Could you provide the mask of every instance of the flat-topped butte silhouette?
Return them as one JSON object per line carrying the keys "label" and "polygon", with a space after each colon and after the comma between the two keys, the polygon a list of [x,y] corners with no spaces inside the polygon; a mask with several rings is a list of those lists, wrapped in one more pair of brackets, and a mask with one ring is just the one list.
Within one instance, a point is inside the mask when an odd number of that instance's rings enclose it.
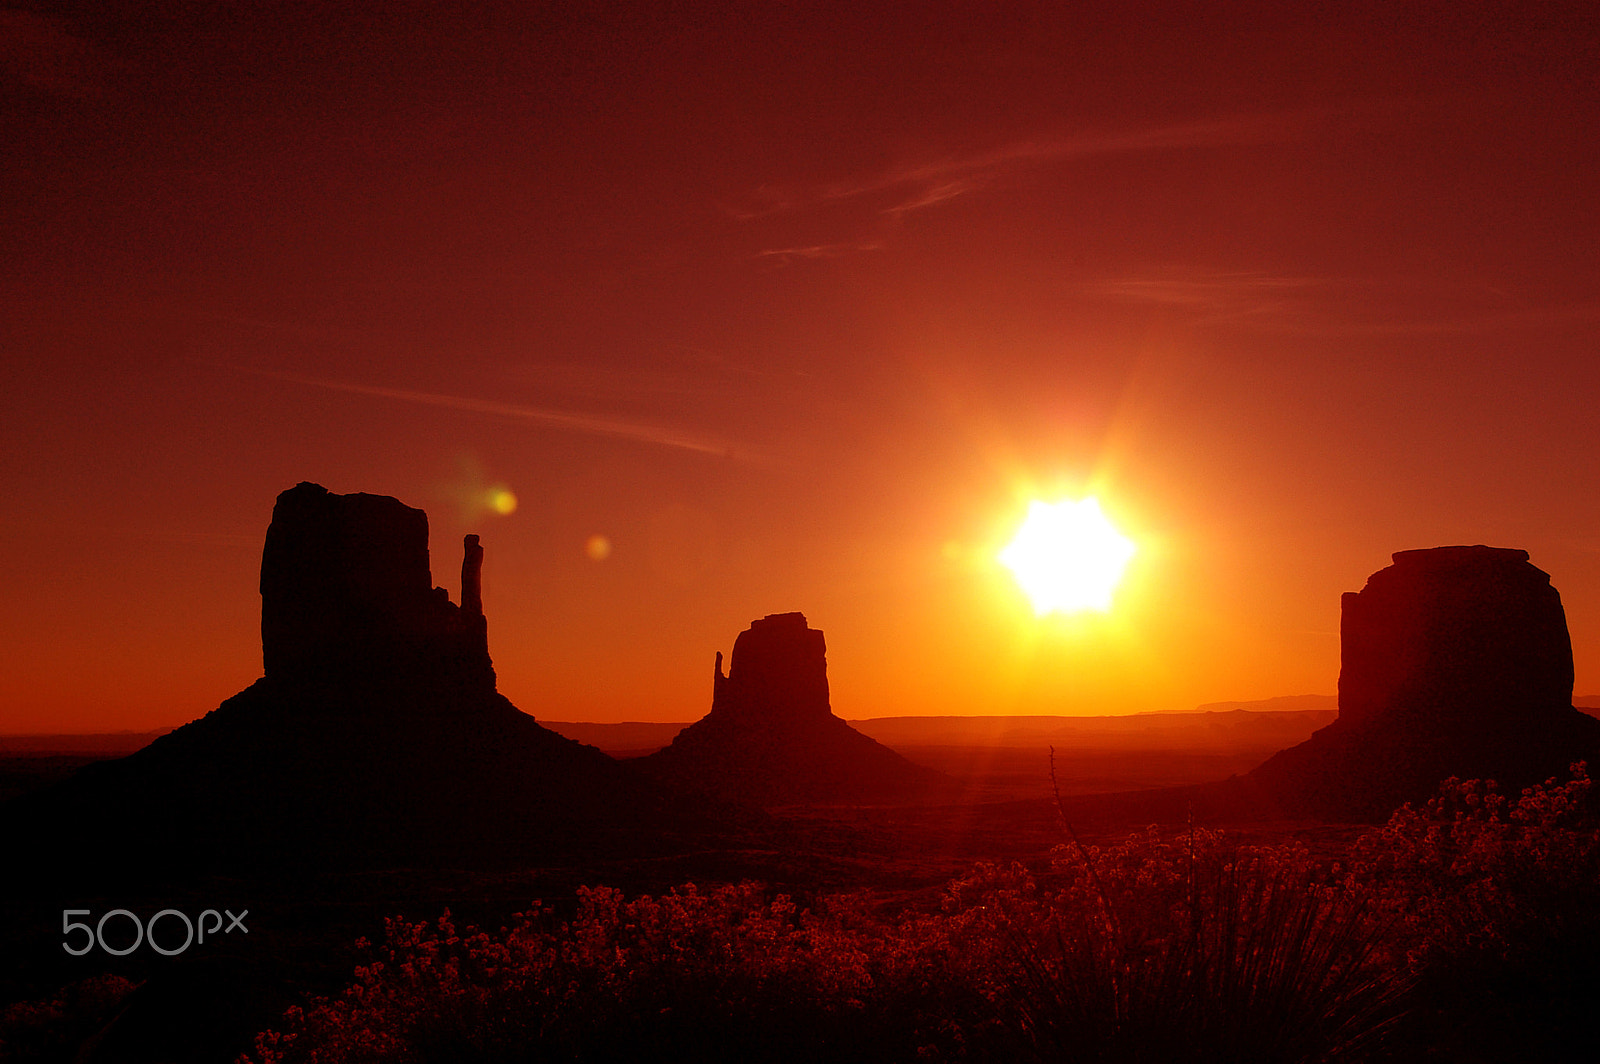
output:
{"label": "flat-topped butte silhouette", "polygon": [[953,784],[940,773],[914,763],[854,729],[832,713],[826,669],[826,647],[823,632],[809,627],[802,612],[772,614],[754,622],[736,638],[727,675],[723,673],[721,652],[716,653],[711,712],[679,733],[669,746],[639,761],[654,776],[726,798],[767,806],[807,802],[888,801],[934,793]]}
{"label": "flat-topped butte silhouette", "polygon": [[1338,718],[1302,744],[1280,752],[1247,777],[1286,812],[1332,819],[1381,819],[1402,802],[1424,800],[1446,777],[1493,778],[1514,795],[1523,786],[1566,773],[1571,762],[1600,754],[1600,722],[1572,707],[1574,669],[1570,638],[1561,599],[1548,574],[1530,564],[1527,551],[1475,545],[1395,552],[1392,565],[1372,575],[1362,590],[1343,594]]}
{"label": "flat-topped butte silhouette", "polygon": [[264,676],[216,709],[123,759],[92,764],[64,783],[16,799],[5,811],[21,845],[33,845],[41,862],[80,874],[139,868],[153,873],[402,864],[500,865],[568,854],[635,855],[703,844],[714,814],[594,749],[547,730],[496,692],[478,583],[483,554],[477,535],[465,538],[462,604],[431,583],[426,514],[386,496],[336,494],[304,482],[278,496],[264,549],[261,576]]}

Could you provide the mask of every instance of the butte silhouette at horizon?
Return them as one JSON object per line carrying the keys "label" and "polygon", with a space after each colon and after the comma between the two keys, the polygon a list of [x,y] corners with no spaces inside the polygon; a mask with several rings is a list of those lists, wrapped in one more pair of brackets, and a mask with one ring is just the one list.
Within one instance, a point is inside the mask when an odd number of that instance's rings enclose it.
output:
{"label": "butte silhouette at horizon", "polygon": [[1572,762],[1600,756],[1600,721],[1573,707],[1574,662],[1564,608],[1548,573],[1532,565],[1525,550],[1475,545],[1400,551],[1357,592],[1344,592],[1341,601],[1341,662],[1338,718],[1299,745],[1278,753],[1246,777],[1289,814],[1330,819],[1381,820],[1402,803],[1426,800],[1446,777],[1493,779],[1509,794],[1552,777],[1565,777]]}
{"label": "butte silhouette at horizon", "polygon": [[1568,774],[1574,762],[1600,759],[1600,721],[1572,706],[1573,660],[1564,609],[1548,574],[1532,565],[1525,550],[1474,545],[1400,551],[1357,592],[1343,593],[1338,716],[1303,742],[1279,751],[1251,772],[1213,783],[1068,799],[1066,812],[1075,819],[1118,822],[1203,820],[1209,822],[1306,820],[1379,824],[1405,803],[1425,803],[1448,778],[1494,780],[1505,795]]}
{"label": "butte silhouette at horizon", "polygon": [[[263,676],[219,707],[125,758],[91,764],[71,778],[0,806],[0,823],[29,876],[65,883],[106,882],[119,878],[349,867],[518,865],[564,856],[640,857],[725,843],[768,821],[753,807],[805,803],[904,801],[951,796],[952,782],[854,730],[830,710],[825,639],[800,613],[768,614],[738,636],[726,675],[718,653],[710,712],[652,757],[624,763],[545,728],[498,693],[478,586],[484,550],[474,535],[463,543],[461,603],[431,581],[426,514],[387,496],[337,494],[303,482],[278,496],[267,532],[261,570]],[[1493,778],[1512,789],[1564,772],[1570,761],[1600,754],[1600,722],[1571,708],[1573,656],[1559,595],[1524,551],[1477,546],[1405,551],[1343,601],[1339,718],[1298,746],[1281,751],[1249,774],[1213,785],[1072,801],[1121,818],[1182,820],[1187,808],[1211,818],[1285,816],[1347,821],[1381,819],[1402,802],[1426,799],[1446,776]]]}
{"label": "butte silhouette at horizon", "polygon": [[702,845],[750,817],[718,810],[541,725],[497,692],[478,587],[484,551],[476,535],[464,540],[461,604],[431,582],[426,513],[386,496],[332,493],[317,484],[302,483],[278,495],[263,549],[261,573],[263,676],[217,708],[125,758],[91,764],[68,780],[9,802],[1,815],[25,867],[49,879],[97,883],[117,878],[398,865],[500,866],[565,855],[642,856]]}
{"label": "butte silhouette at horizon", "polygon": [[654,777],[722,798],[770,806],[799,803],[879,802],[954,795],[956,781],[935,770],[917,764],[855,729],[832,712],[826,670],[826,643],[822,631],[810,628],[803,613],[789,612],[757,619],[736,638],[726,676],[721,652],[716,653],[711,711],[699,721],[681,730],[670,745],[638,761]]}

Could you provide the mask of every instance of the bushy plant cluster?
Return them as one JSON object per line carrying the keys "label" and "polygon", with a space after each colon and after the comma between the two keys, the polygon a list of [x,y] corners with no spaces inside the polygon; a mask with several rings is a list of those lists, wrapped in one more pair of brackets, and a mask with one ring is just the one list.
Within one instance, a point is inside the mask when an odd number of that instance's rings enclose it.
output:
{"label": "bushy plant cluster", "polygon": [[948,885],[938,908],[885,910],[864,894],[826,897],[807,910],[752,883],[630,899],[609,888],[584,888],[569,918],[538,905],[497,934],[395,919],[345,995],[290,1012],[281,1031],[262,1034],[248,1064],[654,1060],[1263,1062],[1565,1059],[1563,1038],[1588,1029],[1600,930],[1600,831],[1588,811],[1589,778],[1578,765],[1574,777],[1503,799],[1491,783],[1449,780],[1425,807],[1404,807],[1336,864],[1320,863],[1297,845],[1243,847],[1217,831],[1144,832],[1107,847],[1061,846],[1035,867],[983,864]]}
{"label": "bushy plant cluster", "polygon": [[940,910],[882,916],[860,896],[835,896],[809,912],[752,884],[626,900],[614,889],[584,889],[574,918],[560,922],[539,907],[499,934],[456,930],[448,915],[432,925],[389,920],[385,942],[342,997],[290,1012],[283,1031],[260,1036],[254,1062],[573,1061],[692,1057],[699,1060],[1332,1059],[1321,1047],[1381,1030],[1390,996],[1372,991],[1376,959],[1366,921],[1355,907],[1341,907],[1339,888],[1313,882],[1303,853],[1231,851],[1219,836],[1199,832],[1179,842],[1149,834],[1103,851],[1058,852],[1050,868],[981,866],[948,887]]}
{"label": "bushy plant cluster", "polygon": [[103,974],[75,982],[47,999],[16,1002],[0,1010],[0,1060],[71,1060],[74,1050],[110,1022],[125,999],[137,986],[129,980],[113,974]]}
{"label": "bushy plant cluster", "polygon": [[1383,828],[1364,837],[1352,851],[1348,881],[1395,915],[1395,938],[1421,982],[1413,1005],[1419,1040],[1447,1048],[1450,1059],[1464,1061],[1565,1060],[1575,1041],[1592,1045],[1593,1016],[1600,1000],[1600,824],[1596,821],[1586,764],[1572,764],[1570,781],[1551,779],[1509,798],[1491,781],[1448,779],[1425,806],[1402,806]]}
{"label": "bushy plant cluster", "polygon": [[[897,1007],[906,998],[940,1006],[948,988],[933,985],[946,957],[938,938],[874,921],[850,897],[837,898],[821,913],[802,912],[784,895],[770,897],[755,883],[701,890],[689,884],[662,896],[627,899],[611,888],[580,888],[576,915],[563,921],[539,905],[498,934],[456,929],[448,914],[433,924],[386,920],[386,940],[342,997],[289,1012],[284,1031],[260,1035],[253,1060],[263,1064],[283,1062],[596,1061],[648,1059],[737,1060],[886,1060],[919,1035],[950,1042],[935,1015]],[[937,1044],[918,1047],[937,1057]]]}
{"label": "bushy plant cluster", "polygon": [[1013,1038],[1008,1057],[1060,1061],[1311,1061],[1360,1059],[1378,1046],[1400,1016],[1408,980],[1396,979],[1385,939],[1386,921],[1369,910],[1363,897],[1320,874],[1304,850],[1294,847],[1240,848],[1213,832],[1196,831],[1175,838],[1149,833],[1108,848],[1058,847],[1043,885],[1015,869],[991,878],[985,904],[973,911],[990,914],[985,936],[1007,947],[990,972],[991,997]]}

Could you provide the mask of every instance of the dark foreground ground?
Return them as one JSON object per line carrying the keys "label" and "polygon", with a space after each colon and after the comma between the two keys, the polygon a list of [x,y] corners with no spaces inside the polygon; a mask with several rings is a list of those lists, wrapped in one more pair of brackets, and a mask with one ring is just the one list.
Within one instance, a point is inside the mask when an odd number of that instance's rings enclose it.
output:
{"label": "dark foreground ground", "polygon": [[[1122,872],[1110,864],[1103,873],[1112,878],[1146,862],[1194,877],[1196,845],[1291,853],[1334,876],[1372,825],[1270,822],[1193,823],[1174,811],[1156,832],[1169,842],[1129,843],[1157,837],[1141,816],[1118,817],[1116,802],[1075,806],[1073,798],[1130,787],[1178,786],[1246,771],[1270,752],[1114,748],[1057,749],[1053,761],[1049,749],[933,744],[903,751],[960,779],[965,799],[941,805],[799,807],[775,810],[776,826],[725,848],[645,860],[597,860],[497,872],[403,869],[242,879],[217,877],[117,885],[84,884],[69,897],[31,891],[28,869],[10,872],[0,944],[0,1002],[5,1002],[0,1061],[230,1061],[253,1048],[257,1031],[286,1028],[284,1010],[343,993],[384,934],[386,918],[435,922],[447,909],[456,927],[506,928],[532,908],[554,922],[588,910],[587,887],[616,887],[621,897],[660,896],[691,882],[706,892],[721,884],[760,883],[763,898],[786,894],[799,910],[832,910],[841,896],[888,927],[909,912],[960,923],[969,910],[952,913],[953,883],[972,883],[1016,863],[1040,885],[1065,882],[1060,864],[1084,853],[1124,853]],[[1444,1061],[1593,1059],[1567,1056],[1556,1034],[1541,1043],[1465,1038],[1452,1047],[1438,1019],[1422,1033],[1378,1059]],[[0,794],[28,790],[116,749],[11,749],[0,763]],[[130,916],[104,917],[116,909],[145,920],[168,909],[200,921],[207,910],[239,917],[238,926],[185,946],[182,916],[163,916],[160,942],[172,956],[133,943]],[[973,1034],[951,1029],[922,1048],[926,1059],[990,1059]],[[1557,945],[1564,1000],[1587,993],[1594,965],[1571,967],[1568,948]],[[1586,917],[1564,930],[1574,949],[1587,949],[1595,921]],[[378,1054],[370,1059],[455,1059],[435,1048],[430,1055]],[[1050,1058],[1036,1037],[1016,1053]],[[1529,1021],[1510,1017],[1486,1022],[1491,1032]],[[1017,891],[985,880],[985,889],[1011,899]],[[894,1059],[898,1051],[862,1051],[863,1059]],[[972,914],[996,911],[994,903],[968,903]],[[1547,1034],[1565,1020],[1538,1019]],[[100,926],[99,940],[86,931],[72,923]]]}

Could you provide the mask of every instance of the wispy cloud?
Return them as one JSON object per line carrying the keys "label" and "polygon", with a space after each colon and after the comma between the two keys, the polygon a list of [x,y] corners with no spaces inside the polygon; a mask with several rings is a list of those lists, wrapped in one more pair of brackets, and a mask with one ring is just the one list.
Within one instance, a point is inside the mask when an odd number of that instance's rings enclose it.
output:
{"label": "wispy cloud", "polygon": [[1087,294],[1191,310],[1202,323],[1246,322],[1283,324],[1304,319],[1314,293],[1330,288],[1330,281],[1316,277],[1275,275],[1259,272],[1230,272],[1177,277],[1126,277],[1087,283],[1079,289]]}
{"label": "wispy cloud", "polygon": [[643,443],[732,459],[755,460],[757,456],[731,442],[645,422],[581,414],[555,409],[438,393],[346,382],[288,373],[228,365],[230,369],[316,388],[532,422],[570,431]]}
{"label": "wispy cloud", "polygon": [[1303,291],[1326,283],[1316,278],[1279,276],[1253,272],[1238,272],[1207,275],[1196,278],[1124,278],[1093,282],[1085,286],[1086,290],[1103,294],[1180,305],[1206,305],[1215,303],[1219,299],[1235,300],[1239,297],[1263,293]]}
{"label": "wispy cloud", "polygon": [[1302,332],[1342,336],[1422,336],[1565,327],[1600,322],[1600,303],[1535,304],[1488,284],[1416,278],[1283,276],[1260,272],[1223,272],[1116,278],[1083,284],[1077,290],[1092,296],[1159,305],[1190,313],[1195,324],[1240,326],[1262,331]]}
{"label": "wispy cloud", "polygon": [[1006,169],[1110,155],[1276,142],[1300,138],[1327,115],[1318,109],[1277,113],[1229,116],[1127,130],[1094,130],[1016,141],[986,152],[952,156],[906,165],[860,179],[809,187],[782,188],[766,186],[753,192],[745,206],[727,208],[737,219],[746,220],[880,194],[895,193],[897,202],[881,209],[883,213],[897,216],[950,201],[984,186],[994,175]]}
{"label": "wispy cloud", "polygon": [[926,187],[915,189],[913,194],[903,202],[884,209],[883,213],[896,217],[950,200],[974,190],[982,184],[979,180],[970,177],[962,179],[931,184]]}
{"label": "wispy cloud", "polygon": [[846,242],[795,247],[768,249],[758,252],[758,257],[773,259],[783,264],[796,261],[834,258],[844,255],[870,251],[882,250],[885,245],[882,239]]}

